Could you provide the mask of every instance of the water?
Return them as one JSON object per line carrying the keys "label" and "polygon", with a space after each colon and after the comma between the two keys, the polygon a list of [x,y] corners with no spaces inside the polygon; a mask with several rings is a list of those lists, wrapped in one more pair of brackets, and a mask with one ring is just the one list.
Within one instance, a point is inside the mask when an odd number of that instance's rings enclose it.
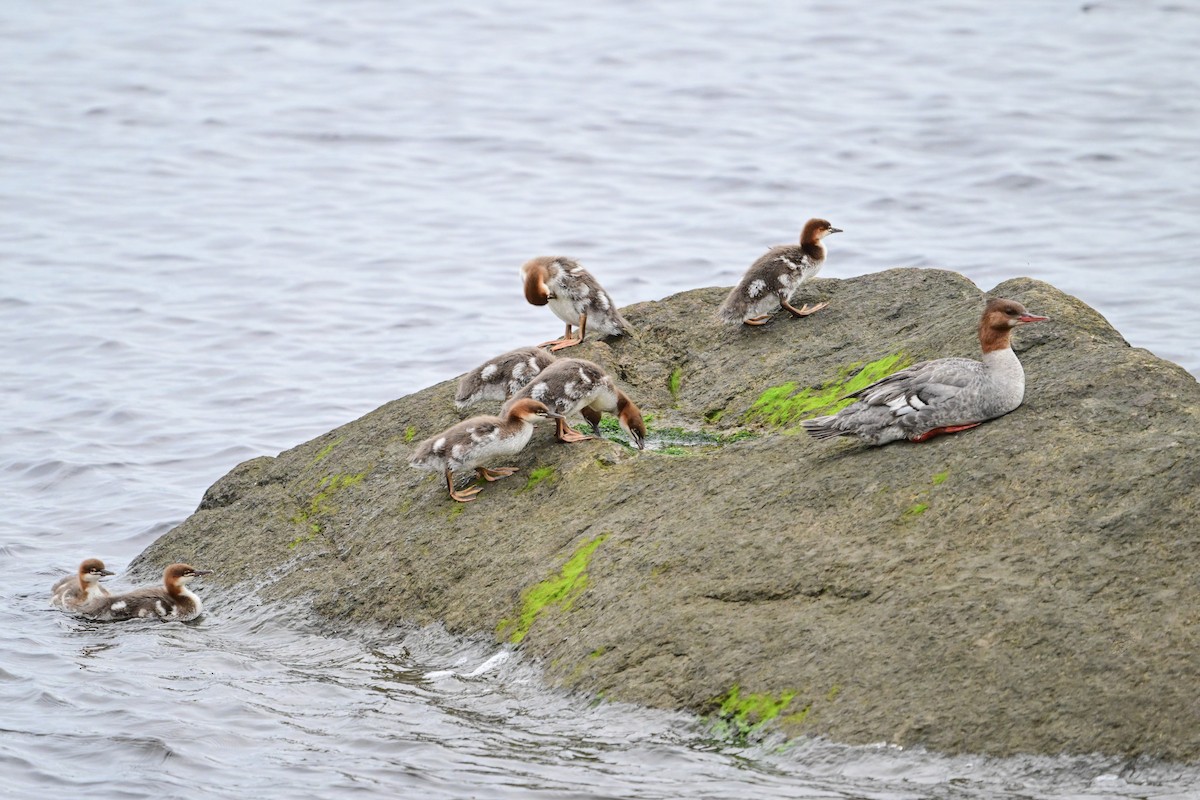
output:
{"label": "water", "polygon": [[993,4],[934,2],[608,4],[315,2],[148,4],[9,1],[0,22],[0,275],[3,516],[0,520],[0,769],[9,797],[82,789],[128,798],[188,791],[208,796],[657,797],[1197,797],[1196,769],[1104,758],[980,759],[812,742],[741,748],[715,741],[700,720],[551,693],[521,656],[431,630],[371,630],[352,640],[323,635],[281,610],[208,589],[209,613],[197,625],[91,625],[45,606],[50,582],[89,555],[118,568],[193,510],[205,488],[240,460],[285,449],[508,348],[556,336],[560,323],[521,298],[515,270],[533,254],[577,256],[623,305],[705,285],[730,285],[765,246],[793,239],[807,216],[822,215],[847,231],[831,240],[826,276],[845,277],[903,264],[956,268],[986,289],[1015,274],[1043,278],[1097,306],[1131,341],[1200,374],[1200,357],[1183,334],[1200,286],[1194,267],[1200,20],[1193,4],[1116,2]]}

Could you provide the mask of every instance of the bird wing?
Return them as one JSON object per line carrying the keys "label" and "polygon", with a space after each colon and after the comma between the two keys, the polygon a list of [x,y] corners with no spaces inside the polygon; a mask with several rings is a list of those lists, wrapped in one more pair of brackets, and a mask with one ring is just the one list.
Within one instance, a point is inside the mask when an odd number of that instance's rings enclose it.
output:
{"label": "bird wing", "polygon": [[941,405],[978,381],[982,373],[982,363],[968,359],[949,358],[922,362],[892,374],[850,395],[869,405],[889,407],[897,417],[921,411],[928,407]]}

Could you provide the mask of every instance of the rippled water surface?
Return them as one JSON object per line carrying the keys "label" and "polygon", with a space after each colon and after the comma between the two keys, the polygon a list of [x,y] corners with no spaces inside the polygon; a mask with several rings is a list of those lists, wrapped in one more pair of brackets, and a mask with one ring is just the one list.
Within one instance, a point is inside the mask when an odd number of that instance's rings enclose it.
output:
{"label": "rippled water surface", "polygon": [[1200,783],[1194,768],[1090,758],[984,760],[807,742],[739,748],[715,741],[700,720],[548,693],[522,657],[430,630],[371,631],[352,641],[320,635],[281,611],[208,590],[209,613],[195,625],[89,625],[47,608],[48,584],[89,555],[118,568],[193,510],[204,489],[242,459],[287,448],[506,349],[555,336],[560,323],[522,300],[515,269],[534,254],[577,256],[623,305],[701,286],[731,284],[765,246],[794,239],[804,218],[824,215],[846,231],[831,241],[825,276],[844,277],[907,264],[959,269],[985,289],[1018,274],[1044,279],[1096,306],[1136,345],[1200,372],[1200,357],[1183,330],[1200,292],[1194,261],[1200,173],[1200,16],[1194,3],[745,2],[688,4],[503,2],[390,3],[380,0],[145,3],[10,0],[0,16],[0,272],[3,515],[0,522],[0,768],[6,797],[89,790],[113,797],[204,796],[675,797],[1196,797]]}

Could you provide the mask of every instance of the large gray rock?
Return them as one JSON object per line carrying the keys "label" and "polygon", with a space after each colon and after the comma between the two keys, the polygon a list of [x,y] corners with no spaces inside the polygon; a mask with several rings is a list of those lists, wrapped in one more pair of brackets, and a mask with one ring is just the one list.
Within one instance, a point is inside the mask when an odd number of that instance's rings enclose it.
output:
{"label": "large gray rock", "polygon": [[[742,732],[769,717],[789,735],[820,734],[842,742],[920,744],[945,752],[1150,754],[1176,760],[1200,760],[1200,457],[1200,385],[1181,368],[1128,345],[1095,311],[1044,283],[1017,278],[992,290],[1054,320],[1018,329],[1014,344],[1027,373],[1026,403],[1012,414],[962,434],[871,449],[850,440],[819,444],[798,433],[798,421],[824,411],[848,389],[912,361],[944,356],[978,356],[975,326],[984,301],[979,289],[955,272],[904,269],[847,280],[814,280],[802,300],[828,299],[831,307],[805,320],[781,316],[763,329],[721,328],[713,319],[724,290],[701,289],[625,310],[639,336],[567,351],[603,363],[652,418],[650,432],[663,449],[638,453],[611,441],[558,445],[546,425],[517,460],[519,475],[487,486],[474,504],[450,502],[440,478],[406,466],[414,444],[456,421],[453,380],[400,399],[296,449],[243,463],[211,488],[196,513],[141,554],[135,567],[148,577],[175,559],[218,570],[209,581],[276,601],[301,600],[332,625],[444,622],[449,630],[516,642],[545,665],[549,681],[615,699],[714,714]],[[672,426],[709,434],[688,439]]]}

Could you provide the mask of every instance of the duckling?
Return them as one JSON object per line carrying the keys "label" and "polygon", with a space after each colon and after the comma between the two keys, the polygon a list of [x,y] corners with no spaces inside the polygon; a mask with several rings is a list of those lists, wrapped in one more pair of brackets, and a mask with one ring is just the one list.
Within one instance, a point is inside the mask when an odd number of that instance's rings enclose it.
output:
{"label": "duckling", "polygon": [[121,594],[104,597],[89,603],[78,609],[79,613],[86,618],[98,621],[116,621],[145,618],[155,618],[165,621],[190,621],[198,617],[203,611],[201,599],[186,587],[187,583],[200,576],[211,574],[212,570],[200,570],[183,563],[174,563],[165,568],[163,575],[163,586],[148,587]]}
{"label": "duckling", "polygon": [[63,611],[76,611],[88,602],[109,596],[110,592],[99,582],[103,579],[116,573],[107,569],[101,559],[89,558],[81,563],[76,574],[63,577],[52,586],[51,605]]}
{"label": "duckling", "polygon": [[811,307],[806,304],[798,310],[789,303],[801,285],[818,274],[823,264],[826,252],[822,239],[828,235],[842,231],[823,219],[810,219],[804,226],[798,245],[784,245],[773,247],[751,265],[737,286],[733,288],[718,310],[718,316],[725,324],[766,325],[774,311],[781,307],[797,317],[805,317],[827,307],[828,303],[819,303]]}
{"label": "duckling", "polygon": [[[573,442],[589,440],[600,436],[599,424],[603,412],[616,413],[620,424],[636,448],[644,450],[646,427],[639,408],[612,380],[599,365],[587,360],[574,358],[560,358],[544,370],[509,401],[510,405],[524,399],[540,400],[559,415],[556,436],[560,441]],[[585,435],[571,428],[565,417],[578,412],[590,423],[594,436]]]}
{"label": "duckling", "polygon": [[515,474],[517,467],[485,468],[480,463],[514,455],[521,451],[531,439],[534,423],[547,418],[559,418],[547,406],[534,400],[522,399],[507,406],[500,416],[478,416],[467,419],[424,441],[416,448],[409,463],[414,468],[433,471],[444,471],[447,487],[451,498],[459,502],[470,502],[483,487],[478,483],[459,492],[454,489],[453,471],[474,468],[481,479],[489,482]]}
{"label": "duckling", "polygon": [[[566,332],[562,338],[546,342],[541,345],[555,351],[580,344],[584,338],[590,322],[592,330],[606,336],[628,335],[632,330],[628,323],[620,314],[609,296],[592,275],[575,261],[565,257],[539,257],[526,262],[520,270],[526,298],[533,305],[547,305],[566,325]],[[577,326],[579,330],[577,339],[572,337],[572,326]]]}
{"label": "duckling", "polygon": [[482,400],[505,401],[528,383],[557,358],[552,353],[540,347],[525,347],[513,350],[491,359],[463,376],[459,384],[455,399],[455,404],[459,411]]}

